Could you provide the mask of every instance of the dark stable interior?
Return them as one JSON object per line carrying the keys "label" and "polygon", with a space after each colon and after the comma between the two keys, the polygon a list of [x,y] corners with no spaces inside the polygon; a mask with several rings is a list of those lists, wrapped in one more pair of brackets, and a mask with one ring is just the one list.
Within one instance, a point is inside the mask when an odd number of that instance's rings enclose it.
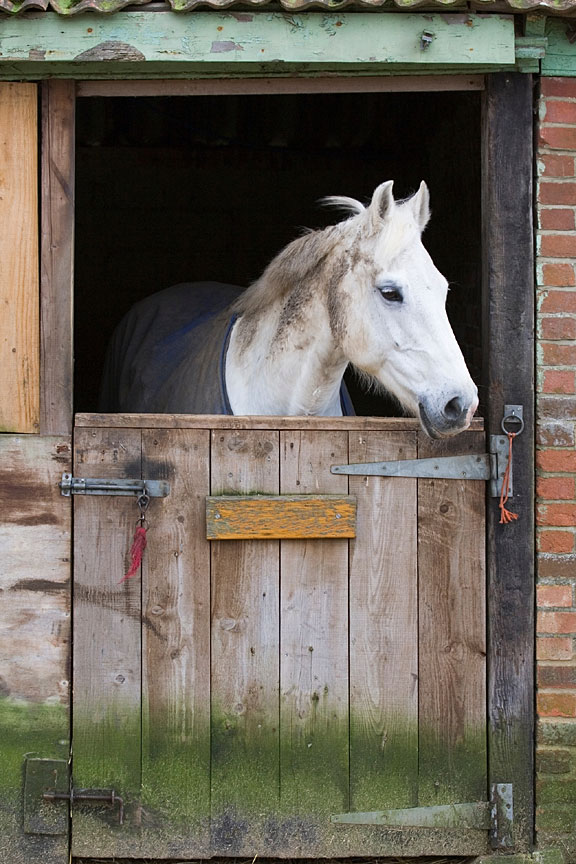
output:
{"label": "dark stable interior", "polygon": [[[395,198],[408,197],[424,178],[431,191],[432,218],[424,236],[425,245],[450,284],[448,314],[476,384],[481,382],[480,94],[475,92],[422,93],[387,94],[265,95],[78,99],[77,117],[75,296],[75,411],[96,411],[104,352],[113,329],[134,301],[176,283],[210,280],[248,286],[279,251],[305,228],[321,227],[339,219],[333,210],[323,209],[317,202],[326,195],[347,195],[367,202],[378,183],[393,178]],[[346,375],[357,413],[391,417],[401,412],[392,399],[362,392],[352,373]]]}

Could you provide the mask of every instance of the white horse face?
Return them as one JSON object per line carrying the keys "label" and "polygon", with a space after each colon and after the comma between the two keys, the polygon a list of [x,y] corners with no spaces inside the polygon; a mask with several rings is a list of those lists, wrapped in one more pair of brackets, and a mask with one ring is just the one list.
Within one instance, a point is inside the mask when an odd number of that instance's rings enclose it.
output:
{"label": "white horse face", "polygon": [[471,378],[447,317],[445,307],[448,283],[437,269],[421,241],[421,235],[429,218],[429,196],[427,187],[423,182],[418,192],[406,202],[396,203],[392,195],[392,181],[377,187],[370,206],[359,218],[365,221],[367,236],[360,240],[358,254],[353,255],[350,269],[340,286],[345,296],[346,320],[342,332],[342,350],[353,364],[373,377],[399,400],[409,412],[419,417],[424,430],[433,438],[452,436],[467,428],[478,405],[477,389]]}

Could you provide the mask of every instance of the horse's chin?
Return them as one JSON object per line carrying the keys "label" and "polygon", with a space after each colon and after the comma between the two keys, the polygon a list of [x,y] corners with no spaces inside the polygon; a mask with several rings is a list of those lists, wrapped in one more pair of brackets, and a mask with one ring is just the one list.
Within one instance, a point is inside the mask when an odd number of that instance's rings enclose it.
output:
{"label": "horse's chin", "polygon": [[418,406],[420,423],[423,429],[431,439],[441,439],[454,436],[465,430],[469,426],[469,422],[459,423],[458,424],[440,429],[434,426],[423,404],[419,402]]}

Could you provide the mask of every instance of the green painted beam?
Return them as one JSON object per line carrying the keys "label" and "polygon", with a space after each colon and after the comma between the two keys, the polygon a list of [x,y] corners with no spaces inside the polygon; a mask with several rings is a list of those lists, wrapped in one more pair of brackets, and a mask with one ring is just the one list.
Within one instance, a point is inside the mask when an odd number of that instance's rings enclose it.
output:
{"label": "green painted beam", "polygon": [[561,76],[576,77],[576,43],[570,43],[568,36],[568,31],[573,29],[576,22],[572,19],[556,19],[548,18],[546,26],[546,35],[548,39],[546,54],[541,63],[541,75],[546,76]]}
{"label": "green painted beam", "polygon": [[53,13],[3,19],[0,26],[0,79],[54,76],[86,78],[129,77],[188,77],[323,73],[330,72],[379,74],[488,71],[515,68],[514,17],[505,15],[435,14],[355,13],[351,14],[244,12],[239,13],[199,12],[187,15],[170,12],[137,11],[104,16],[89,13],[65,20]]}

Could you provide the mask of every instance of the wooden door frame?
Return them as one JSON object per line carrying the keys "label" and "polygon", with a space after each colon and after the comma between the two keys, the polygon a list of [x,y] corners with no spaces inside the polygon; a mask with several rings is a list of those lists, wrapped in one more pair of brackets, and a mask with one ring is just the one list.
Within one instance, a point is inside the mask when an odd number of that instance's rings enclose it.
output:
{"label": "wooden door frame", "polygon": [[[514,508],[521,516],[515,524],[500,526],[496,499],[487,498],[489,782],[513,782],[516,850],[525,851],[532,849],[534,811],[533,772],[535,708],[534,700],[534,276],[532,175],[533,171],[533,109],[532,75],[513,72],[486,75],[482,127],[483,290],[485,357],[484,385],[489,395],[486,421],[488,434],[499,434],[504,404],[523,404],[525,429],[515,444],[514,481]],[[74,118],[77,81],[55,79],[42,82],[41,327],[41,434],[68,434],[72,431],[73,353],[74,146]],[[110,96],[127,88],[122,80],[97,85]],[[423,79],[412,79],[412,90],[437,89]],[[177,81],[173,95],[181,95],[188,82]],[[170,82],[161,82],[163,95],[170,95]],[[135,95],[137,82],[129,82],[130,95]]]}
{"label": "wooden door frame", "polygon": [[534,728],[535,724],[534,541],[534,240],[533,217],[533,82],[530,74],[500,73],[487,76],[483,107],[482,141],[483,283],[484,385],[488,394],[486,424],[487,434],[500,434],[504,404],[523,404],[525,430],[514,443],[514,510],[520,515],[516,523],[500,526],[497,500],[488,498],[487,519],[489,767],[490,783],[509,782],[514,785],[514,816],[517,851],[530,851],[534,836]]}

